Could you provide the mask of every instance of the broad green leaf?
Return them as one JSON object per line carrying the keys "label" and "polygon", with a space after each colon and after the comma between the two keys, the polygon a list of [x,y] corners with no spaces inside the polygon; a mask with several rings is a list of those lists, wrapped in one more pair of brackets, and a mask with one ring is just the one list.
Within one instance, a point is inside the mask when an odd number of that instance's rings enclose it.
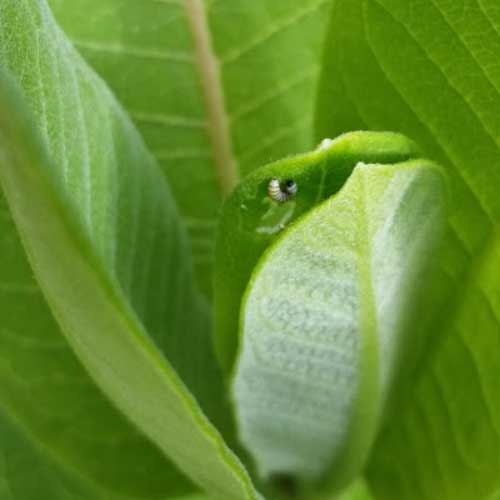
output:
{"label": "broad green leaf", "polygon": [[[110,492],[118,492],[146,499],[176,494],[193,488],[159,451],[135,430],[101,393],[81,365],[59,330],[33,277],[12,220],[2,197],[0,204],[0,290],[1,306],[0,349],[0,421],[8,414],[29,430],[30,447],[44,448],[66,466]],[[16,471],[10,464],[8,470],[22,481],[26,483],[25,473],[31,477],[31,484],[36,486],[41,497],[44,487],[29,470]],[[7,441],[3,436],[0,440],[0,449]],[[48,493],[45,498],[53,498]],[[18,495],[13,500],[20,500]]]}
{"label": "broad green leaf", "polygon": [[449,175],[452,195],[446,239],[435,276],[422,289],[429,299],[417,326],[428,335],[429,341],[411,384],[401,386],[401,402],[380,438],[367,472],[375,493],[384,500],[464,500],[489,498],[500,486],[500,394],[498,390],[499,354],[500,281],[498,224],[500,219],[500,141],[500,74],[497,62],[500,51],[500,20],[497,2],[492,0],[454,2],[450,0],[340,0],[335,3],[329,38],[324,55],[324,69],[317,115],[318,137],[356,128],[397,130],[407,134],[423,147],[426,155],[442,163]]}
{"label": "broad green leaf", "polygon": [[58,463],[41,447],[37,447],[29,436],[9,421],[0,415],[0,499],[5,500],[38,500],[42,499],[63,500],[131,500],[132,496],[112,493],[86,480],[65,464]]}
{"label": "broad green leaf", "polygon": [[302,0],[298,2],[283,0],[146,0],[49,0],[56,16],[77,48],[108,83],[131,115],[166,174],[189,230],[198,276],[206,293],[211,294],[211,268],[213,256],[213,238],[220,201],[233,188],[237,178],[267,162],[312,148],[312,114],[319,68],[320,50],[331,2],[327,0]]}
{"label": "broad green leaf", "polygon": [[[0,63],[10,77],[2,76],[0,98],[0,181],[35,275],[63,333],[93,378],[118,407],[189,476],[213,494],[227,498],[252,498],[256,496],[244,469],[204,414],[224,429],[227,417],[222,384],[211,352],[206,307],[193,289],[186,240],[167,186],[143,143],[101,80],[83,62],[56,25],[44,0],[3,1],[0,8]],[[28,314],[37,315],[36,309],[27,309]],[[20,95],[29,103],[30,114]],[[203,406],[203,413],[192,394]]]}
{"label": "broad green leaf", "polygon": [[[38,500],[42,499],[59,500],[130,500],[138,498],[130,490],[123,495],[114,493],[100,487],[96,484],[86,480],[65,464],[58,461],[51,457],[47,450],[35,445],[28,432],[24,432],[11,421],[0,416],[0,499],[5,500]],[[197,494],[172,498],[169,493],[168,498],[175,500],[210,500],[207,496]],[[154,498],[163,500],[168,497],[157,493]]]}
{"label": "broad green leaf", "polygon": [[[224,204],[217,232],[215,275],[215,332],[216,350],[221,363],[228,373],[232,367],[237,348],[239,314],[241,299],[253,269],[266,248],[296,219],[320,202],[334,194],[344,183],[357,162],[377,163],[393,163],[419,157],[417,146],[400,134],[355,132],[344,135],[333,140],[326,139],[315,151],[277,161],[259,169],[244,180]],[[287,203],[282,204],[271,200],[267,192],[268,182],[273,178],[294,180],[298,187],[298,194]]]}
{"label": "broad green leaf", "polygon": [[338,193],[311,210],[277,239],[264,254],[253,273],[242,302],[241,321],[241,344],[235,371],[233,391],[241,440],[252,453],[261,476],[289,475],[306,484],[322,480],[335,492],[350,483],[361,471],[368,457],[392,389],[414,340],[407,335],[418,308],[419,290],[440,239],[444,218],[444,182],[440,169],[425,160],[412,160],[391,165],[358,163],[348,180]]}
{"label": "broad green leaf", "polygon": [[98,500],[102,497],[89,485],[82,484],[77,477],[71,477],[69,471],[63,471],[41,451],[34,448],[33,443],[17,429],[0,415],[0,499],[5,500],[37,500],[41,497],[56,500],[66,499],[91,498]]}

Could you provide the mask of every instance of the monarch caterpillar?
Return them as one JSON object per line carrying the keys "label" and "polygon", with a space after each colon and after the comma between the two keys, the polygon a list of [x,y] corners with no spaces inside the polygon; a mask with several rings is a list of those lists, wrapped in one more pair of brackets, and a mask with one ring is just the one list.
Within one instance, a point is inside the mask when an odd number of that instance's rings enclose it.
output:
{"label": "monarch caterpillar", "polygon": [[272,178],[269,182],[267,188],[269,197],[273,200],[280,202],[284,202],[288,200],[293,197],[297,193],[298,189],[296,182],[290,179],[286,180],[282,183],[276,178]]}

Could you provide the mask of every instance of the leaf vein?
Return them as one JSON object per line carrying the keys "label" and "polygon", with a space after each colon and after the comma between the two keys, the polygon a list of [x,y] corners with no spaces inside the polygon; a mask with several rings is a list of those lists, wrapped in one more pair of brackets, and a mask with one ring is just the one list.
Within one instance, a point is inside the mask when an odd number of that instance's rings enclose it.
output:
{"label": "leaf vein", "polygon": [[500,39],[500,30],[494,22],[492,18],[490,16],[487,9],[486,8],[483,3],[484,0],[476,0],[476,2],[479,8],[487,20],[490,24],[497,35]]}
{"label": "leaf vein", "polygon": [[234,63],[244,55],[253,50],[266,41],[282,31],[297,24],[303,19],[317,12],[321,7],[329,2],[329,0],[321,0],[314,3],[309,7],[301,9],[294,15],[277,21],[269,26],[243,46],[231,50],[221,56],[221,64],[226,65]]}
{"label": "leaf vein", "polygon": [[[441,151],[448,160],[449,164],[465,184],[477,202],[482,211],[490,223],[494,223],[494,218],[489,209],[488,205],[476,191],[473,185],[463,171],[456,166],[461,163],[460,158],[453,154],[443,142],[439,140],[440,135],[434,131],[428,123],[420,117],[416,109],[404,95],[397,85],[393,81],[390,77],[387,71],[383,65],[377,53],[371,49],[371,42],[370,45],[370,50],[374,57],[381,71],[384,75],[395,91],[407,105],[412,112],[416,119],[424,128],[428,130]],[[366,15],[362,17],[365,27],[365,33],[368,34]],[[378,0],[370,0],[373,1],[380,5]],[[385,10],[385,6],[380,6]],[[366,39],[369,41],[368,35]]]}
{"label": "leaf vein", "polygon": [[178,51],[170,51],[166,49],[151,48],[147,48],[128,46],[121,43],[99,42],[94,41],[73,39],[72,41],[76,48],[92,51],[109,53],[117,55],[121,55],[163,61],[169,61],[183,63],[192,63],[193,59],[190,53]]}
{"label": "leaf vein", "polygon": [[135,121],[140,122],[169,126],[174,127],[199,129],[208,127],[206,121],[198,118],[178,115],[169,115],[165,113],[152,113],[136,111],[131,110],[129,114]]}
{"label": "leaf vein", "polygon": [[[462,46],[470,55],[475,64],[480,71],[483,76],[495,91],[498,97],[500,97],[500,91],[498,87],[485,70],[478,59],[474,51],[470,47],[466,40],[455,28],[452,24],[449,18],[444,9],[439,6],[436,2],[436,0],[430,0],[440,14],[443,20],[447,25],[456,38]],[[500,148],[500,144],[498,142],[496,146]],[[470,109],[472,109],[472,105],[469,105]],[[490,136],[493,138],[494,133]],[[480,114],[476,115],[480,117]]]}
{"label": "leaf vein", "polygon": [[280,140],[294,133],[297,129],[310,127],[312,121],[312,117],[305,118],[301,118],[299,121],[286,125],[275,130],[273,134],[268,134],[266,138],[257,142],[255,147],[247,150],[243,154],[239,155],[241,159],[247,161],[262,151],[268,149]]}
{"label": "leaf vein", "polygon": [[319,67],[315,64],[296,77],[276,85],[271,91],[260,95],[255,99],[247,103],[231,113],[230,117],[232,122],[239,120],[244,117],[257,111],[264,105],[288,92],[294,88],[304,83],[308,80],[314,77],[318,73]]}
{"label": "leaf vein", "polygon": [[209,124],[208,133],[211,141],[213,158],[218,184],[221,193],[224,197],[232,191],[238,180],[238,163],[234,154],[231,134],[229,126],[229,117],[227,113],[219,60],[214,50],[207,18],[206,6],[202,0],[185,0],[185,8],[195,48],[195,59],[197,66]]}

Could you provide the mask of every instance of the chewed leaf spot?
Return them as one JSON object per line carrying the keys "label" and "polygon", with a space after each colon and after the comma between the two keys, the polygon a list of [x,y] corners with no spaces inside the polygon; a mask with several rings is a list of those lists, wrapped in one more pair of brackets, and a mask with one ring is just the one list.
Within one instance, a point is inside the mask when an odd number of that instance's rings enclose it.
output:
{"label": "chewed leaf spot", "polygon": [[260,234],[274,234],[282,230],[293,217],[296,204],[294,201],[286,204],[276,204],[267,198],[263,201],[270,204],[269,208],[261,218],[260,223],[256,228],[255,231]]}

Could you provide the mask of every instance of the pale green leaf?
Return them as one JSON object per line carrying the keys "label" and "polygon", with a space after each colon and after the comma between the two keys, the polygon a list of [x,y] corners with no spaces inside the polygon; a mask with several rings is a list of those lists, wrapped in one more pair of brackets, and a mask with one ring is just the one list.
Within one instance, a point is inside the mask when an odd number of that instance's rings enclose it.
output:
{"label": "pale green leaf", "polygon": [[312,114],[319,69],[320,50],[331,1],[327,0],[304,0],[297,2],[282,0],[143,0],[50,0],[56,16],[78,49],[108,83],[131,115],[166,174],[190,233],[198,277],[207,293],[211,292],[211,267],[213,255],[213,239],[220,200],[233,188],[236,179],[266,162],[312,148]]}
{"label": "pale green leaf", "polygon": [[[223,387],[211,352],[206,307],[193,289],[186,240],[166,185],[153,160],[119,106],[98,77],[85,65],[57,27],[44,0],[4,0],[0,5],[0,63],[16,83],[3,76],[0,97],[0,179],[35,274],[64,334],[94,379],[119,408],[185,472],[206,489],[225,498],[248,498],[256,496],[245,471],[201,410],[187,388],[191,389],[206,413],[222,430],[227,430]],[[36,416],[26,413],[24,426],[37,425]],[[38,310],[23,303],[35,322]],[[31,113],[27,112],[19,94],[28,102]]]}
{"label": "pale green leaf", "polygon": [[430,338],[414,377],[400,388],[401,399],[379,440],[367,472],[376,495],[385,500],[464,500],[488,498],[500,487],[500,393],[497,388],[500,369],[500,281],[498,224],[500,219],[500,96],[500,73],[498,63],[500,48],[500,19],[497,1],[493,0],[340,0],[335,3],[328,43],[325,48],[324,67],[317,117],[318,137],[356,128],[396,130],[408,134],[424,148],[426,155],[441,162],[448,171],[452,194],[447,234],[435,277],[422,289],[429,299],[417,327]]}
{"label": "pale green leaf", "polygon": [[407,335],[419,303],[419,292],[439,241],[444,220],[444,184],[440,169],[423,159],[389,165],[359,163],[339,192],[310,211],[282,233],[263,255],[253,274],[242,302],[240,351],[235,371],[233,390],[241,439],[254,456],[261,477],[288,475],[306,483],[324,480],[328,489],[339,490],[359,475],[367,459],[394,385],[414,340]]}

